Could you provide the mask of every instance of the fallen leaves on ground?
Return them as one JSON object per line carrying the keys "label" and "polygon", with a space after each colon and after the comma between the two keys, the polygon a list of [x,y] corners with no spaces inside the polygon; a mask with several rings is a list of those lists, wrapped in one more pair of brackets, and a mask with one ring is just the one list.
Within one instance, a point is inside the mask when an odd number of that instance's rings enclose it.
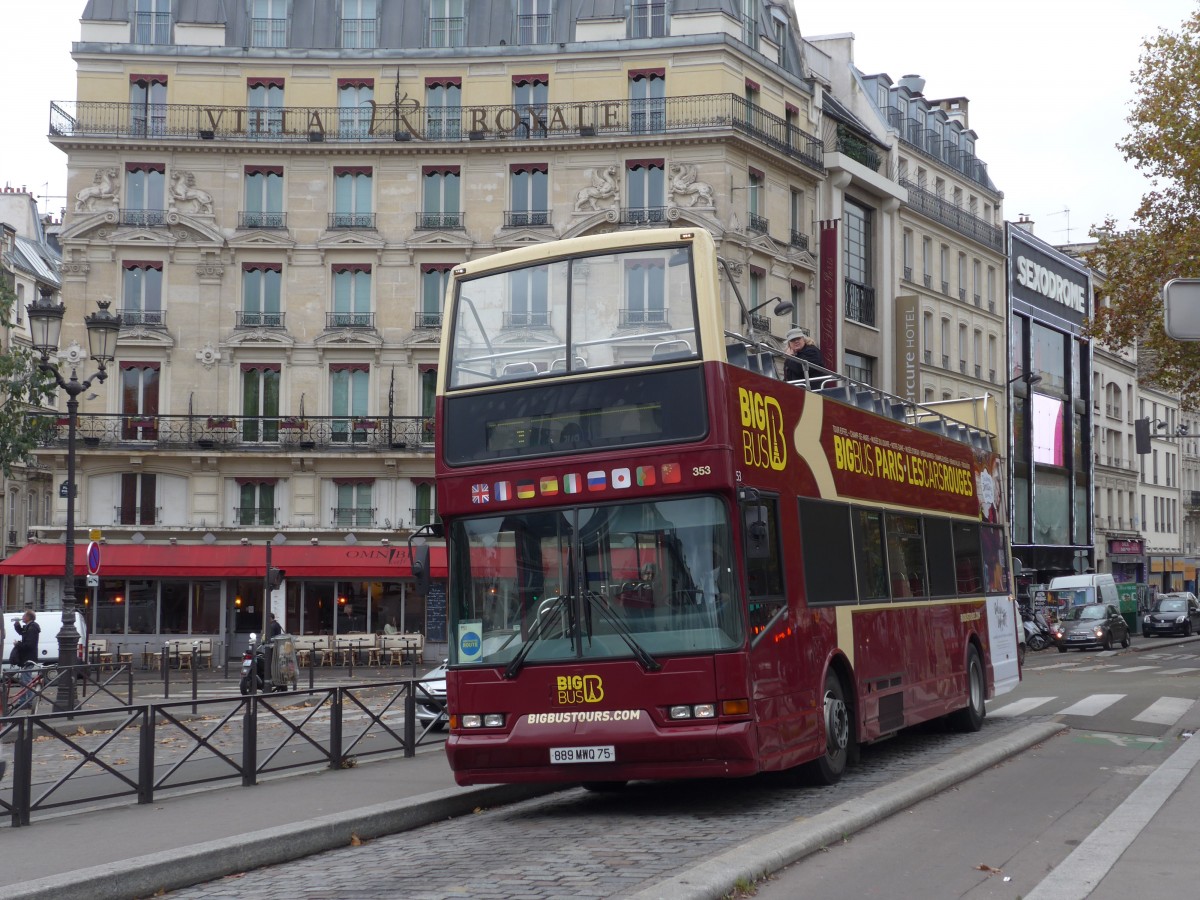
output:
{"label": "fallen leaves on ground", "polygon": [[990,875],[999,874],[1003,871],[998,868],[985,864],[980,864],[974,867],[978,870],[985,872]]}

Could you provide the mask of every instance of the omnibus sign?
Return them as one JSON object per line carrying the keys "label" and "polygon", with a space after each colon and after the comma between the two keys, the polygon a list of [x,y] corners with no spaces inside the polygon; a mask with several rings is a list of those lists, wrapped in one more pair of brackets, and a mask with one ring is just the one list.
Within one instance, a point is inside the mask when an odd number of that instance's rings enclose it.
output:
{"label": "omnibus sign", "polygon": [[497,254],[454,269],[438,375],[437,492],[448,543],[447,625],[450,636],[448,757],[458,782],[592,781],[744,775],[805,765],[826,782],[839,778],[858,744],[948,714],[968,729],[980,728],[987,698],[1016,684],[1018,618],[1014,615],[993,408],[960,401],[959,420],[812,366],[799,381],[783,382],[777,343],[731,332],[729,321],[753,321],[744,306],[730,310],[722,304],[714,245],[707,232],[665,229],[572,239]]}

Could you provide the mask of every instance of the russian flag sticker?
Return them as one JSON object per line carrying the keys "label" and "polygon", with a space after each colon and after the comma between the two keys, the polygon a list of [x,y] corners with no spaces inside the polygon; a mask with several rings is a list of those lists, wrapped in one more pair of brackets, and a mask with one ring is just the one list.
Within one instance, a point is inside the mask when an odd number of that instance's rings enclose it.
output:
{"label": "russian flag sticker", "polygon": [[587,473],[587,484],[589,492],[600,491],[604,491],[607,486],[607,476],[605,471],[602,470],[598,471],[591,471]]}
{"label": "russian flag sticker", "polygon": [[632,483],[630,468],[619,468],[612,470],[612,485],[614,489],[625,489],[630,487]]}

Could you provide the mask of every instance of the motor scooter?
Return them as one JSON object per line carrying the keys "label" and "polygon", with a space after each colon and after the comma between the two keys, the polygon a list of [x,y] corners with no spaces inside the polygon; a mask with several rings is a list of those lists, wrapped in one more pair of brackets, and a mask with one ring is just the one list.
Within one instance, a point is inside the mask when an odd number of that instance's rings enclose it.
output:
{"label": "motor scooter", "polygon": [[1052,632],[1044,617],[1027,607],[1022,606],[1021,613],[1026,645],[1030,650],[1039,651],[1047,648],[1053,643]]}
{"label": "motor scooter", "polygon": [[243,656],[239,687],[242,694],[269,692],[282,692],[295,689],[298,676],[298,669],[293,638],[289,635],[279,635],[272,640],[259,642],[255,633],[251,633],[249,645]]}

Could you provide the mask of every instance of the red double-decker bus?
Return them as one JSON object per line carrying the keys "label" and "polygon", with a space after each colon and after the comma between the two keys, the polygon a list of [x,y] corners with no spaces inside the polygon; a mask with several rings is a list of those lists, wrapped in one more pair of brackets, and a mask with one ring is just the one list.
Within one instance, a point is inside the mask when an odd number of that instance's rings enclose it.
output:
{"label": "red double-decker bus", "polygon": [[826,783],[838,779],[861,745],[934,717],[951,715],[966,729],[980,728],[987,698],[1019,679],[999,464],[986,400],[965,407],[977,421],[963,422],[814,368],[789,384],[781,358],[754,334],[754,320],[703,230],[663,229],[570,239],[498,254],[455,268],[449,291],[438,379],[437,500],[447,539],[450,731],[445,748],[459,784],[569,780],[599,787],[635,779],[735,776],[802,767]]}

